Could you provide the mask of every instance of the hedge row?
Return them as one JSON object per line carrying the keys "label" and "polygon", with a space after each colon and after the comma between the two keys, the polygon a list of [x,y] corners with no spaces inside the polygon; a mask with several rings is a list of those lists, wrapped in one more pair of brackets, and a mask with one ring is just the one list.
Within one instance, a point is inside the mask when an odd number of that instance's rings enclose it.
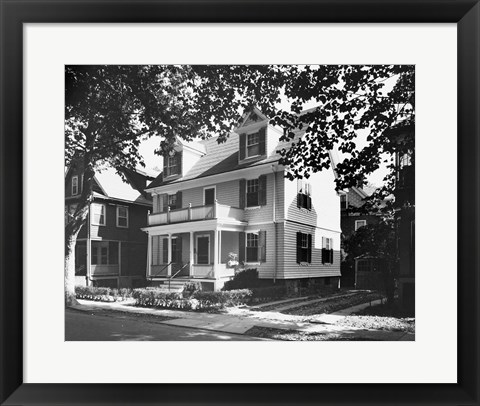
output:
{"label": "hedge row", "polygon": [[132,296],[132,290],[124,288],[125,289],[119,289],[104,287],[82,286],[75,286],[75,293],[77,298],[98,301],[102,301],[113,302],[126,300]]}
{"label": "hedge row", "polygon": [[229,306],[234,306],[246,303],[252,294],[251,291],[246,289],[226,292],[207,292],[197,291],[190,297],[185,297],[180,293],[168,293],[163,291],[152,289],[136,289],[133,293],[133,297],[137,306],[166,308],[190,310],[203,310],[220,309]]}

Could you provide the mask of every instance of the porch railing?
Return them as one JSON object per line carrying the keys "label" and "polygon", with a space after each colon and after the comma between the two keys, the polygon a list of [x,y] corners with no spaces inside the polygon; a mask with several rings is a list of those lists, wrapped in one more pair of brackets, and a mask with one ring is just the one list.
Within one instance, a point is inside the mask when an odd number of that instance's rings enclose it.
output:
{"label": "porch railing", "polygon": [[177,271],[173,275],[169,277],[168,282],[168,289],[170,292],[170,287],[172,279],[176,276],[185,268],[191,263],[187,262]]}
{"label": "porch railing", "polygon": [[189,207],[185,208],[171,210],[168,208],[166,212],[150,214],[148,221],[149,225],[158,225],[176,223],[192,221],[212,219],[229,219],[239,221],[244,221],[245,217],[244,210],[242,209],[226,205],[220,204],[217,201],[214,205],[194,206],[189,205]]}
{"label": "porch railing", "polygon": [[[162,275],[162,273],[174,262],[172,261],[169,263],[164,265],[160,270],[156,271],[152,270],[152,268],[150,268],[150,272],[148,276],[148,278],[151,278],[157,276],[168,276],[166,275]],[[156,265],[152,265],[152,267],[154,266]]]}

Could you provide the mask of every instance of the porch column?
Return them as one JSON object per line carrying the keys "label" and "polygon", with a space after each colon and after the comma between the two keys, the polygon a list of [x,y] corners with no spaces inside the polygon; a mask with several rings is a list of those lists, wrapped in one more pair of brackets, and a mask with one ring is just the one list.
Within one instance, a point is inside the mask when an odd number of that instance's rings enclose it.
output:
{"label": "porch column", "polygon": [[220,254],[219,256],[219,246],[220,240],[219,242],[220,236],[219,238],[220,231],[217,229],[215,229],[214,236],[214,253],[213,270],[214,278],[217,278],[217,274]]}
{"label": "porch column", "polygon": [[171,242],[171,233],[169,233],[168,236],[168,244],[167,259],[167,263],[169,264],[167,268],[167,272],[168,276],[171,276],[171,271],[172,271],[170,262],[172,261],[172,257]]}
{"label": "porch column", "polygon": [[193,272],[194,256],[194,248],[195,250],[194,244],[194,240],[193,231],[190,231],[190,243],[189,245],[190,249],[189,253],[190,271],[190,276],[194,276]]}

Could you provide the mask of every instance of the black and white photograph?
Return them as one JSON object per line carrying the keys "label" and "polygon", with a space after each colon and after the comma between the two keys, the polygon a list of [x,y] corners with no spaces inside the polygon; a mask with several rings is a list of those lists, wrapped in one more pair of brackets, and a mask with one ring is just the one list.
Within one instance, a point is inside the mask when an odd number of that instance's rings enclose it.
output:
{"label": "black and white photograph", "polygon": [[415,65],[65,65],[65,267],[65,341],[415,341]]}

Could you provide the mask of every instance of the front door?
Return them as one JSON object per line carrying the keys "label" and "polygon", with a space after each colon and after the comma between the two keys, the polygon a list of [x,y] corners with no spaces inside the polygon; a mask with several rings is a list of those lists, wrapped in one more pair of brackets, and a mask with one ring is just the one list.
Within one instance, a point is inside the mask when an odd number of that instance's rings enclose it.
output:
{"label": "front door", "polygon": [[198,236],[197,239],[197,264],[209,264],[209,237],[208,235],[206,236]]}
{"label": "front door", "polygon": [[205,189],[204,190],[204,204],[207,205],[213,205],[215,202],[215,188],[207,188]]}

